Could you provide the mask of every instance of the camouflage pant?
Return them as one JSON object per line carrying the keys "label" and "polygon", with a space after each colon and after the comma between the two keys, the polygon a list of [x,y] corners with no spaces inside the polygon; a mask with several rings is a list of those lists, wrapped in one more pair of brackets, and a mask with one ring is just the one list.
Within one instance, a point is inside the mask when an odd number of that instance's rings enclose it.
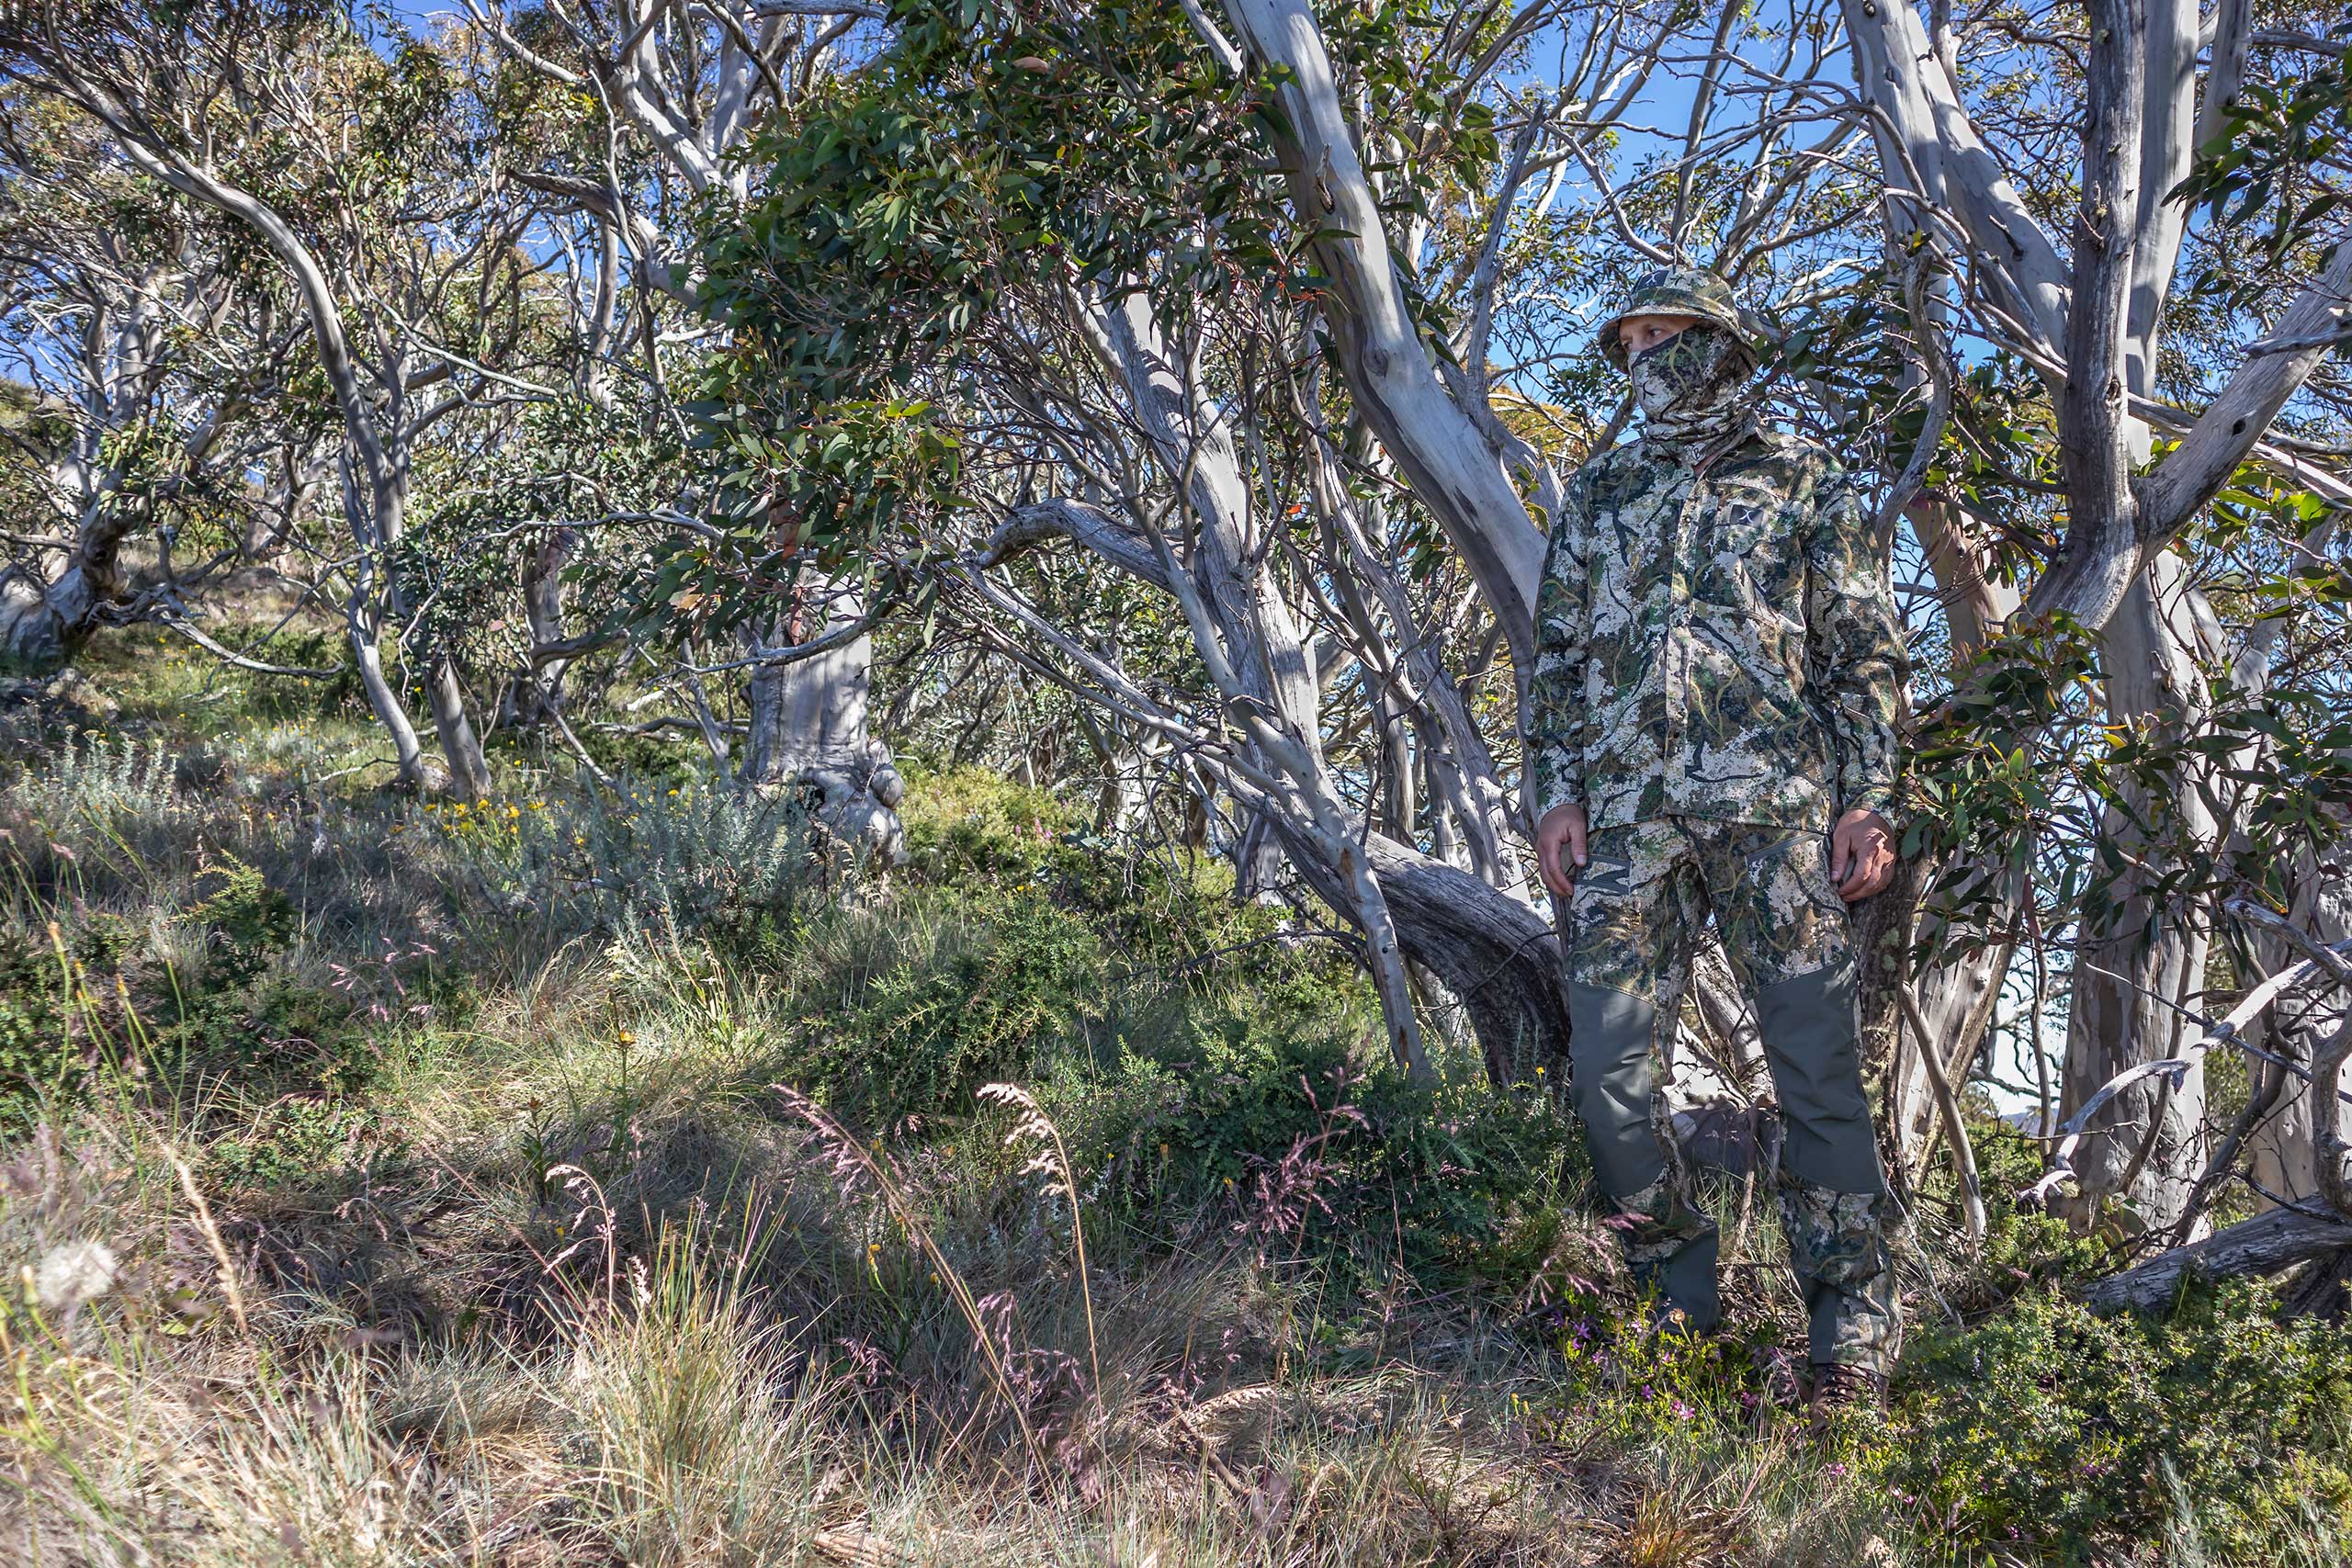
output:
{"label": "camouflage pant", "polygon": [[1564,910],[1571,1021],[1571,1091],[1603,1189],[1635,1223],[1623,1234],[1635,1280],[1685,1310],[1700,1328],[1716,1322],[1715,1227],[1654,1127],[1652,1056],[1678,1015],[1696,942],[1712,914],[1731,968],[1749,993],[1784,1121],[1780,1190],[1782,1224],[1810,1320],[1811,1359],[1889,1369],[1899,1345],[1900,1325],[1887,1233],[1891,1213],[1861,1080],[1848,914],[1829,877],[1827,840],[1815,831],[1672,818],[1596,830]]}

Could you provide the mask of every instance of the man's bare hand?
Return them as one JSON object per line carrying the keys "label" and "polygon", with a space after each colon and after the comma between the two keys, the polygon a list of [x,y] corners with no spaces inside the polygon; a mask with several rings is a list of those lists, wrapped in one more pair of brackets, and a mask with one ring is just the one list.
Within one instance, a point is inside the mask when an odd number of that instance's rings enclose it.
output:
{"label": "man's bare hand", "polygon": [[1843,899],[1850,904],[1880,892],[1891,882],[1896,858],[1891,828],[1876,811],[1863,808],[1846,811],[1835,827],[1832,837],[1830,875]]}
{"label": "man's bare hand", "polygon": [[1584,807],[1572,803],[1556,807],[1545,814],[1537,827],[1535,842],[1541,879],[1553,894],[1565,897],[1571,893],[1576,869],[1586,865],[1588,820]]}

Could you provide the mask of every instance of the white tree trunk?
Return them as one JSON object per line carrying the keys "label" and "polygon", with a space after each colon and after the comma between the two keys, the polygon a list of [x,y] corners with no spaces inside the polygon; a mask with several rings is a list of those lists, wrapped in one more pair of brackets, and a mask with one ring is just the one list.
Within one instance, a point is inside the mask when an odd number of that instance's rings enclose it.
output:
{"label": "white tree trunk", "polygon": [[[580,536],[577,529],[568,526],[544,530],[533,542],[526,558],[520,588],[532,648],[558,646],[565,640],[563,572],[576,550]],[[502,721],[526,729],[545,723],[557,710],[561,680],[570,660],[558,658],[529,664],[511,678],[503,704]]]}
{"label": "white tree trunk", "polygon": [[453,660],[438,653],[431,660],[427,684],[427,701],[446,761],[451,772],[453,786],[462,799],[478,799],[491,793],[492,778],[481,740],[468,716],[462,690]]}
{"label": "white tree trunk", "polygon": [[1249,54],[1291,72],[1277,90],[1286,130],[1274,139],[1300,227],[1316,233],[1315,248],[1333,283],[1328,318],[1355,403],[1466,564],[1507,637],[1521,685],[1533,665],[1533,601],[1545,543],[1494,448],[1442,384],[1411,311],[1375,193],[1363,167],[1319,26],[1306,0],[1227,0],[1225,7]]}
{"label": "white tree trunk", "polygon": [[345,604],[346,636],[365,694],[376,716],[394,748],[397,782],[402,788],[425,793],[441,782],[429,778],[416,728],[384,669],[381,655],[381,609],[375,571],[365,551],[361,563],[353,571]]}
{"label": "white tree trunk", "polygon": [[[904,858],[904,833],[895,809],[905,790],[887,746],[869,732],[868,702],[873,650],[870,636],[859,635],[810,657],[755,668],[749,682],[750,718],[739,777],[745,785],[763,789],[804,786],[816,791],[816,819],[852,853],[889,867]],[[811,570],[795,588],[799,610],[751,639],[754,655],[806,644],[856,626],[865,616],[864,592],[854,581],[829,578]]]}
{"label": "white tree trunk", "polygon": [[[2249,1091],[2257,1100],[2276,1095],[2271,1113],[2254,1127],[2247,1139],[2258,1210],[2280,1201],[2298,1202],[2320,1197],[2314,1099],[2311,1083],[2257,1057],[2248,1062]],[[2276,1003],[2266,1036],[2271,1049],[2309,1067],[2330,1040],[2352,1022],[2352,997],[2324,976],[2289,993]],[[2335,945],[2352,937],[2352,890],[2340,875],[2328,876],[2307,849],[2297,857],[2289,920],[2324,944]],[[2256,945],[2267,971],[2275,973],[2302,960],[2302,953],[2277,935],[2265,932]]]}
{"label": "white tree trunk", "polygon": [[[2188,1041],[2204,981],[2210,935],[2204,911],[2166,897],[2158,884],[2177,864],[2169,849],[2131,818],[2174,827],[2191,849],[2218,846],[2219,832],[2201,792],[2180,781],[2161,799],[2132,799],[2130,812],[2111,812],[2101,832],[2131,863],[2114,883],[2108,914],[2086,919],[2075,958],[2060,1115],[2068,1115],[2126,1066],[2177,1055]],[[2204,1128],[2205,1093],[2201,1060],[2189,1066],[2176,1089],[2168,1080],[2144,1081],[2117,1097],[2075,1159],[2086,1199],[2114,1192],[2152,1228],[2175,1224],[2210,1153]],[[2176,558],[2168,554],[2133,584],[2103,636],[2108,710],[2117,724],[2153,726],[2185,740],[2209,714]]]}

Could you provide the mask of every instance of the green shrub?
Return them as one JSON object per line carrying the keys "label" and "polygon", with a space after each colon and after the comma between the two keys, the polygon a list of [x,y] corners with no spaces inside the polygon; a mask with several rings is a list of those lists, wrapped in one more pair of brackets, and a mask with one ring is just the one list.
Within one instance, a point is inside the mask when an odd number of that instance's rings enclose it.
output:
{"label": "green shrub", "polygon": [[910,760],[904,769],[909,788],[899,810],[905,829],[910,874],[926,882],[952,886],[976,875],[1005,875],[1034,872],[1049,855],[1055,840],[1077,828],[1077,815],[1046,794],[979,768],[930,769]]}
{"label": "green shrub", "polygon": [[[2030,1186],[2044,1171],[2040,1142],[2014,1127],[1984,1118],[1972,1121],[1971,1134],[1985,1203],[1987,1224],[1984,1244],[1968,1256],[1959,1272],[1945,1287],[1948,1299],[1962,1313],[1973,1317],[1997,1306],[2018,1293],[2053,1282],[2109,1272],[2118,1261],[2117,1248],[2104,1235],[2077,1233],[2064,1218],[2017,1205],[2014,1195]],[[1939,1158],[1928,1173],[1922,1197],[1928,1203],[1944,1202],[1958,1224],[1957,1185],[1949,1159]]]}
{"label": "green shrub", "polygon": [[[243,709],[254,717],[279,720],[368,712],[365,687],[351,652],[348,631],[341,627],[318,626],[268,628],[256,626],[229,628],[229,639],[259,658],[286,666],[335,671],[332,677],[306,680],[262,680],[241,683],[232,688]],[[267,630],[266,641],[252,641],[254,633]]]}
{"label": "green shrub", "polygon": [[[284,1085],[343,1095],[358,1091],[372,1079],[379,1064],[366,1015],[344,993],[320,990],[278,978],[264,982],[249,992],[233,1018],[232,1065],[243,1084],[251,1091]],[[434,1007],[434,1015],[452,1022],[462,1022],[462,1010]],[[209,1062],[218,1066],[225,1052],[216,1039]]]}
{"label": "green shrub", "polygon": [[28,769],[10,789],[13,803],[30,809],[36,820],[59,832],[77,817],[104,829],[121,819],[160,818],[175,806],[175,770],[160,736],[142,744],[130,738],[93,733],[69,737],[42,759],[46,765]]}
{"label": "green shrub", "polygon": [[1128,1053],[1106,1084],[1087,1087],[1086,1098],[1120,1106],[1121,1116],[1091,1120],[1085,1166],[1125,1166],[1125,1180],[1099,1183],[1095,1204],[1128,1225],[1165,1227],[1168,1215],[1209,1208],[1265,1257],[1335,1262],[1353,1280],[1406,1275],[1432,1289],[1482,1280],[1510,1287],[1524,1283],[1549,1252],[1582,1170],[1582,1144],[1546,1097],[1496,1091],[1478,1080],[1417,1088],[1383,1057],[1367,1069],[1361,1055],[1379,1048],[1374,1030],[1331,1031],[1347,1011],[1288,1017],[1253,1006],[1245,994],[1202,1010],[1184,1039],[1161,1041],[1155,1057]]}
{"label": "green shrub", "polygon": [[105,1005],[101,987],[119,973],[135,945],[135,932],[119,918],[96,915],[69,933],[52,926],[50,939],[0,942],[0,1139],[20,1134],[39,1119],[44,1104],[70,1103],[80,1097],[95,1060],[89,1022],[93,1010]]}
{"label": "green shrub", "polygon": [[[667,786],[699,781],[708,773],[710,756],[698,734],[668,730],[637,734],[582,725],[578,738],[593,760],[608,773]],[[527,757],[546,749],[546,738],[528,730],[508,730],[494,739],[500,750]]]}
{"label": "green shrub", "polygon": [[208,991],[228,991],[244,987],[259,977],[276,953],[287,948],[297,931],[298,920],[291,900],[268,884],[259,870],[232,857],[221,857],[198,878],[199,888],[209,880],[215,883],[209,894],[190,911],[190,918],[204,927],[208,956],[202,978]]}
{"label": "green shrub", "polygon": [[884,963],[862,953],[854,962],[871,973],[835,982],[851,1005],[811,1021],[807,1085],[837,1110],[869,1124],[888,1125],[916,1112],[961,1112],[983,1082],[1028,1076],[1046,1044],[1076,1035],[1084,1022],[1101,1017],[1107,964],[1101,942],[1085,921],[1025,884],[1010,890],[934,896],[927,907],[902,907],[889,930],[868,939],[897,945]]}
{"label": "green shrub", "polygon": [[1163,855],[1128,852],[1083,830],[1077,815],[1053,796],[976,768],[927,772],[916,767],[901,810],[909,846],[909,874],[915,881],[948,889],[968,889],[983,883],[1043,889],[1061,908],[1083,914],[1123,961],[1120,973],[1131,976],[1203,964],[1236,952],[1253,953],[1273,946],[1277,927],[1289,912],[1233,902],[1229,868],[1211,856],[1174,862]]}
{"label": "green shrub", "polygon": [[642,778],[619,778],[611,791],[587,791],[567,799],[503,798],[422,806],[400,829],[413,855],[427,867],[478,880],[494,908],[571,931],[600,930],[618,935],[703,936],[721,944],[752,939],[787,919],[806,878],[808,845],[806,814],[791,802],[746,795],[723,780],[707,777],[673,785]]}
{"label": "green shrub", "polygon": [[1966,1332],[1924,1332],[1904,1364],[1897,1427],[1885,1452],[1888,1480],[1920,1501],[1962,1544],[2029,1545],[2070,1562],[2088,1562],[2102,1542],[2146,1539],[2177,1519],[2176,1496],[2194,1500],[2193,1528],[2206,1550],[2231,1562],[2269,1562],[2268,1543],[2286,1532],[2309,1533],[2308,1508],[2337,1532],[2352,1527],[2352,1334],[2313,1318],[2278,1321],[2263,1289],[2239,1281],[2197,1294],[2168,1317],[2098,1317],[2049,1292],[2020,1295],[2001,1316]]}
{"label": "green shrub", "polygon": [[1293,1039],[1311,1027],[1340,1038],[1353,1033],[1365,993],[1351,964],[1328,945],[1285,939],[1287,911],[1230,902],[1211,874],[1150,856],[1124,861],[1080,834],[1074,815],[1049,795],[975,768],[926,771],[914,764],[903,814],[910,849],[910,882],[887,911],[864,919],[828,917],[773,930],[752,960],[773,974],[793,975],[812,947],[840,946],[821,977],[797,983],[834,1004],[810,1024],[809,1087],[852,1115],[886,1122],[914,1111],[962,1111],[979,1083],[1050,1070],[1060,1045],[1080,1065],[1111,1066],[1130,1045],[1148,1059],[1177,1061],[1198,1055],[1204,1030],[1235,1042],[1256,1032]]}
{"label": "green shrub", "polygon": [[305,1062],[353,1033],[351,1001],[308,992],[268,976],[276,957],[293,943],[300,919],[289,898],[269,885],[260,870],[232,857],[218,856],[197,878],[197,890],[208,895],[180,919],[202,934],[203,958],[187,973],[166,969],[141,989],[153,995],[140,999],[151,1054],[158,1064],[177,1068],[232,1072],[248,1084],[259,1074],[277,1076],[288,1047],[299,1041]]}
{"label": "green shrub", "polygon": [[1557,1305],[1556,1348],[1561,1359],[1559,1385],[1521,1406],[1532,1434],[1545,1441],[1580,1450],[1599,1436],[1638,1446],[1668,1435],[1744,1440],[1754,1429],[1759,1408],[1769,1397],[1758,1359],[1729,1334],[1691,1334],[1681,1330],[1651,1331],[1645,1309],[1632,1311],[1582,1291],[1571,1291]]}
{"label": "green shrub", "polygon": [[130,1054],[150,1084],[226,1074],[245,1092],[269,1092],[288,1083],[347,1092],[365,1079],[373,1064],[351,997],[310,989],[272,973],[276,960],[299,935],[299,918],[290,901],[249,863],[217,852],[194,884],[201,900],[167,923],[195,933],[201,946],[196,962],[178,967],[155,956],[142,931],[119,916],[87,912],[51,941],[9,942],[0,952],[0,1126],[19,1131],[42,1111],[70,1108],[89,1090],[91,1070],[110,1055]]}
{"label": "green shrub", "polygon": [[372,1115],[361,1106],[334,1099],[287,1098],[272,1100],[250,1124],[205,1141],[205,1173],[218,1182],[255,1188],[306,1187],[317,1181],[322,1174],[348,1165],[354,1145],[375,1126]]}

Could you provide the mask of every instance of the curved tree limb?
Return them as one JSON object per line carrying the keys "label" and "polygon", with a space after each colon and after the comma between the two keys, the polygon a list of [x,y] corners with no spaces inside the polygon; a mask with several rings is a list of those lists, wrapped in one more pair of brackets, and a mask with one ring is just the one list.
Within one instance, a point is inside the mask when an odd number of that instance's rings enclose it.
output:
{"label": "curved tree limb", "polygon": [[277,666],[260,661],[228,648],[199,629],[187,617],[176,611],[166,608],[152,612],[150,617],[169,627],[231,665],[255,673],[305,679],[328,679],[343,674],[350,667],[343,665],[322,668]]}
{"label": "curved tree limb", "polygon": [[1370,180],[1364,171],[1319,26],[1306,0],[1227,0],[1226,8],[1248,58],[1288,72],[1275,92],[1288,132],[1277,137],[1274,151],[1290,182],[1297,221],[1315,235],[1314,249],[1332,280],[1329,328],[1358,406],[1462,556],[1509,639],[1517,671],[1532,669],[1533,597],[1545,542],[1494,450],[1443,387],[1420,335]]}
{"label": "curved tree limb", "polygon": [[1967,1235],[1972,1245],[1981,1245],[1986,1233],[1986,1215],[1978,1169],[1957,1096],[1939,1059],[1940,1054],[1908,985],[1898,987],[1898,998],[1905,1021],[1914,1032],[1923,1067],[1927,1070],[1952,1143],[1955,1169],[1960,1181]]}
{"label": "curved tree limb", "polygon": [[[2352,985],[2352,963],[2335,950],[2309,942],[2310,957],[2253,987],[2224,1018],[2177,1056],[2135,1064],[2110,1078],[2090,1096],[2059,1129],[2062,1137],[2051,1156],[2052,1168],[2018,1196],[2020,1203],[2040,1208],[2065,1184],[2081,1189],[2081,1177],[2072,1163],[2091,1118],[2122,1090],[2149,1077],[2162,1076],[2176,1084],[2204,1054],[2223,1043],[2247,1048],[2239,1034],[2279,996],[2317,970],[2324,970],[2341,983]],[[2234,898],[2225,907],[2232,912],[2265,925],[2284,925],[2268,912]],[[2333,1077],[2326,1088],[2335,1089]]]}

